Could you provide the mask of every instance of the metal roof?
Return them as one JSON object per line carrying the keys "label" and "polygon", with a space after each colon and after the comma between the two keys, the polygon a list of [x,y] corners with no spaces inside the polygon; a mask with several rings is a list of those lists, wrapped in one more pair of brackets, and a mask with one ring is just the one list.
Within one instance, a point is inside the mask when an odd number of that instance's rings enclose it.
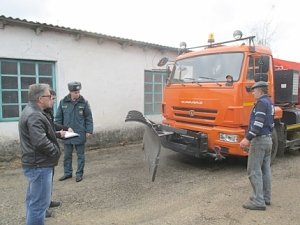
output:
{"label": "metal roof", "polygon": [[60,26],[57,26],[49,24],[30,21],[23,19],[8,17],[1,15],[0,18],[0,28],[3,28],[2,29],[7,25],[16,25],[30,28],[35,30],[36,33],[39,33],[48,30],[67,33],[76,35],[79,38],[83,36],[95,38],[99,40],[100,41],[109,40],[117,42],[121,44],[122,45],[134,45],[139,46],[144,48],[147,47],[156,48],[154,49],[163,50],[174,51],[178,52],[178,48],[170,47],[156,44],[129,39],[106,35],[104,34],[92,32]]}

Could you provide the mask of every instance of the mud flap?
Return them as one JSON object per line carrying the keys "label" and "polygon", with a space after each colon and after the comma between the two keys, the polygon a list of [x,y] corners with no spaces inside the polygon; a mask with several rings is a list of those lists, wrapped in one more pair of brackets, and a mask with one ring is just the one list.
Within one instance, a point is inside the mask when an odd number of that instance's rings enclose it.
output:
{"label": "mud flap", "polygon": [[156,181],[155,180],[157,170],[159,163],[159,157],[161,149],[161,143],[160,138],[153,129],[152,129],[147,126],[146,127],[143,138],[144,150],[145,156],[145,160],[147,163],[149,167],[149,174],[150,172],[152,182]]}

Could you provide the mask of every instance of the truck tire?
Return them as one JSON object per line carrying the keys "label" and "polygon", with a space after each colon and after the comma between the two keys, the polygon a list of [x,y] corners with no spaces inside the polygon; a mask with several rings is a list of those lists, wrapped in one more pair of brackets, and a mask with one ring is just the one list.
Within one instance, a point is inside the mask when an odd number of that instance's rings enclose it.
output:
{"label": "truck tire", "polygon": [[284,128],[281,126],[275,126],[275,129],[277,133],[278,145],[276,157],[282,157],[284,156],[285,148],[285,139]]}
{"label": "truck tire", "polygon": [[273,145],[272,143],[271,159],[271,163],[272,165],[275,161],[275,160],[277,153],[279,144],[278,143],[278,136],[276,130],[277,129],[273,129],[272,136],[272,141]]}

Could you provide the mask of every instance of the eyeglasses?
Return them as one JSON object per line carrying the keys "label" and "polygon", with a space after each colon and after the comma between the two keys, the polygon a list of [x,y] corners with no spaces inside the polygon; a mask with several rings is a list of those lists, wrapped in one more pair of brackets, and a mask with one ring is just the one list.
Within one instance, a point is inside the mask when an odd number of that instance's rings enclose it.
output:
{"label": "eyeglasses", "polygon": [[44,95],[40,97],[46,97],[50,99],[55,101],[56,99],[56,97],[52,95]]}

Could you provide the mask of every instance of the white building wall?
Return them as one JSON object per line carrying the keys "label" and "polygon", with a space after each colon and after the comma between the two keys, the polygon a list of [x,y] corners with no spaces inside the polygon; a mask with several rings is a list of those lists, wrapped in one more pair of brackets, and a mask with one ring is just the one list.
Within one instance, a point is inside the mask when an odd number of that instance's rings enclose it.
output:
{"label": "white building wall", "polygon": [[[159,59],[165,56],[175,57],[174,52],[165,52],[149,47],[142,48],[138,46],[123,46],[116,41],[106,40],[102,43],[93,38],[83,36],[77,40],[75,35],[64,33],[44,30],[41,34],[36,34],[35,30],[28,28],[13,26],[5,26],[5,28],[0,30],[0,41],[1,45],[0,58],[26,59],[52,61],[56,61],[56,88],[58,100],[68,94],[67,83],[71,81],[79,81],[83,84],[81,93],[90,103],[94,117],[95,131],[100,132],[106,130],[122,129],[125,125],[124,121],[128,111],[134,109],[143,112],[144,108],[144,70],[159,69],[156,65]],[[0,136],[2,140],[11,139],[18,139],[18,131],[17,122],[0,122]],[[151,118],[155,120],[160,120],[160,116],[155,116]]]}

